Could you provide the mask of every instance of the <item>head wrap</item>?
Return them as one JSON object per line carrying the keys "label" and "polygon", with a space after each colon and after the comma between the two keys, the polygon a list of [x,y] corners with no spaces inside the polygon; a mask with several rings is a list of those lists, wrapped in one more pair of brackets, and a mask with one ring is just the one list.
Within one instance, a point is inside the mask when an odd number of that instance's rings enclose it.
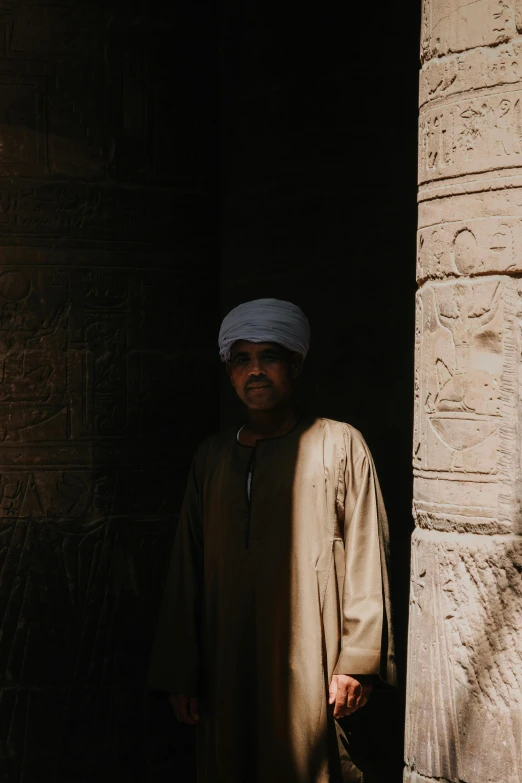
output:
{"label": "head wrap", "polygon": [[299,353],[304,359],[308,353],[310,336],[310,326],[307,318],[299,307],[290,302],[269,298],[263,298],[244,303],[235,308],[227,314],[222,323],[218,340],[220,357],[224,361],[229,360],[232,346],[238,339],[256,343],[271,342],[279,344],[291,351]]}

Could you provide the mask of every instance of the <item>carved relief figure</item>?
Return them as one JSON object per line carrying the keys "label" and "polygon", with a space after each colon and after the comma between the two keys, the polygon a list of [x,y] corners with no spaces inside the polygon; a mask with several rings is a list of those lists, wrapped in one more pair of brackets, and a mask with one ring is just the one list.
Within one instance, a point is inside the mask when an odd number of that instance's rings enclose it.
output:
{"label": "carved relief figure", "polygon": [[434,169],[451,163],[451,142],[449,137],[451,136],[451,114],[442,111],[430,115],[426,117],[421,127],[421,132],[424,138],[423,144],[424,148],[424,159],[427,170]]}
{"label": "carved relief figure", "polygon": [[61,274],[40,277],[36,286],[31,280],[30,273],[20,270],[5,270],[0,277],[0,440],[18,440],[26,430],[55,417],[63,411],[66,404],[65,382],[66,376],[65,368],[66,358],[64,351],[67,341],[67,321],[70,308],[67,279]]}
{"label": "carved relief figure", "polygon": [[495,110],[491,104],[483,103],[482,108],[482,113],[485,119],[488,133],[488,152],[495,155],[508,155],[520,152],[521,107],[518,99],[513,106],[511,101],[504,97]]}
{"label": "carved relief figure", "polygon": [[435,357],[433,371],[436,383],[436,394],[427,399],[426,410],[431,426],[437,435],[453,452],[450,470],[464,470],[463,453],[474,448],[498,431],[500,413],[500,396],[499,357],[501,353],[501,336],[498,329],[490,328],[501,303],[500,286],[498,282],[488,301],[484,302],[484,295],[476,297],[474,286],[466,283],[458,283],[451,287],[452,298],[434,295],[436,312],[439,323],[451,333],[453,353],[450,361],[441,356]]}
{"label": "carved relief figure", "polygon": [[480,145],[484,138],[484,129],[483,118],[489,110],[485,104],[482,108],[482,112],[470,103],[464,110],[460,112],[460,117],[462,121],[459,132],[457,136],[457,141],[459,146],[469,159],[470,153],[474,152]]}
{"label": "carved relief figure", "polygon": [[453,243],[453,248],[454,262],[457,269],[462,275],[468,275],[477,269],[478,263],[478,252],[477,241],[474,234],[467,228],[456,233]]}

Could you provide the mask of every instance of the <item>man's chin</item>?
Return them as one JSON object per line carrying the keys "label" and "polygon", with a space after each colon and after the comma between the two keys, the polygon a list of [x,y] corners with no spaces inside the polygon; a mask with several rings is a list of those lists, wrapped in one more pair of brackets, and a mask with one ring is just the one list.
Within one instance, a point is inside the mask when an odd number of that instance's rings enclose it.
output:
{"label": "man's chin", "polygon": [[264,412],[269,412],[275,409],[277,406],[273,404],[269,405],[257,404],[247,404],[247,408],[249,411]]}
{"label": "man's chin", "polygon": [[250,398],[247,398],[242,400],[246,406],[248,410],[259,412],[269,412],[277,408],[277,402],[272,400],[273,401],[263,400],[254,400]]}

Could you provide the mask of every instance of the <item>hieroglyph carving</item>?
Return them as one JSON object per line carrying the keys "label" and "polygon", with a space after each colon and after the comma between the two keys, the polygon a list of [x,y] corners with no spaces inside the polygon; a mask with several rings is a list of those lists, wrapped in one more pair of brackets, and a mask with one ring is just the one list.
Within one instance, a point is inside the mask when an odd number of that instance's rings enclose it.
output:
{"label": "hieroglyph carving", "polygon": [[456,52],[475,47],[502,44],[517,34],[516,19],[517,0],[442,0],[423,0],[421,40],[421,58],[425,60],[451,52]]}
{"label": "hieroglyph carving", "polygon": [[498,217],[478,218],[473,220],[445,222],[419,229],[417,248],[417,278],[419,282],[429,278],[443,278],[453,276],[479,275],[484,273],[517,271],[522,265],[522,256],[518,250],[522,245],[522,220],[509,217]]}
{"label": "hieroglyph carving", "polygon": [[420,106],[443,97],[463,93],[471,93],[477,89],[516,84],[522,79],[522,45],[518,37],[507,44],[493,47],[483,47],[442,58],[434,58],[425,63],[420,73]]}
{"label": "hieroglyph carving", "polygon": [[433,108],[429,108],[421,115],[419,135],[419,183],[442,178],[503,168],[510,168],[522,165],[522,90],[510,92],[491,93],[469,100],[440,104]]}
{"label": "hieroglyph carving", "polygon": [[[48,268],[0,268],[0,441],[39,441],[44,438],[68,442],[72,439],[123,433],[131,412],[126,402],[127,374],[126,328],[129,292],[124,273],[77,270],[70,272]],[[95,406],[96,416],[91,413]]]}

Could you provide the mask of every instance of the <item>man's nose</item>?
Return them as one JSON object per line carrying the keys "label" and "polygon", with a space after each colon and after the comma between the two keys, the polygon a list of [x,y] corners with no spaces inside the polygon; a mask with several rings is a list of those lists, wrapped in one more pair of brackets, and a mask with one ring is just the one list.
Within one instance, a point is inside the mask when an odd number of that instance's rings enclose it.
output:
{"label": "man's nose", "polygon": [[262,360],[258,357],[253,356],[251,359],[249,370],[251,375],[255,375],[264,374],[264,369]]}

